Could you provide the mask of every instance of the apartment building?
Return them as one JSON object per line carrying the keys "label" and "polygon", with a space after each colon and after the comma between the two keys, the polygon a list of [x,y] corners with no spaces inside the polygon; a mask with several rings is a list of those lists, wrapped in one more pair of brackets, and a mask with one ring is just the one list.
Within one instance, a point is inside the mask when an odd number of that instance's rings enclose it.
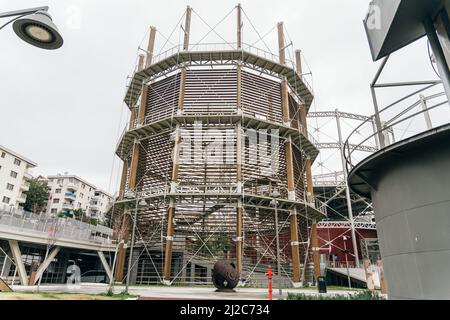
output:
{"label": "apartment building", "polygon": [[36,167],[36,163],[13,151],[0,145],[0,204],[17,208],[20,205],[24,204],[26,200],[26,196],[25,192],[29,190],[30,185],[29,181],[32,177],[29,171],[29,169]]}
{"label": "apartment building", "polygon": [[86,216],[102,220],[104,219],[104,215],[112,202],[112,197],[105,192],[96,188],[95,185],[84,180],[75,175],[63,174],[47,176],[47,182],[50,190],[50,194],[47,206],[47,213],[51,214],[70,213],[80,208]]}

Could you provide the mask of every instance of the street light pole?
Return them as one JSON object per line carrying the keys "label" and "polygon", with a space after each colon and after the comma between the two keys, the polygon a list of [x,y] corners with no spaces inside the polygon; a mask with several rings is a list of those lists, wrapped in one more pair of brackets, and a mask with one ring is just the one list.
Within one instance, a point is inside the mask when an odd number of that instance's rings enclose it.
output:
{"label": "street light pole", "polygon": [[137,192],[136,193],[136,197],[134,214],[133,223],[132,233],[130,250],[129,257],[127,272],[126,283],[125,292],[128,293],[129,285],[130,281],[130,277],[132,260],[134,246],[135,238],[136,223],[137,219],[137,214],[139,198]]}
{"label": "street light pole", "polygon": [[348,284],[350,289],[351,287],[351,282],[349,270],[348,261],[347,253],[348,251],[346,245],[347,237],[345,236],[343,236],[344,247],[344,251],[346,263],[347,274]]}
{"label": "street light pole", "polygon": [[280,249],[279,237],[278,220],[278,212],[277,207],[278,203],[276,199],[281,195],[275,190],[272,194],[275,210],[275,222],[276,242],[276,246],[277,266],[277,274],[279,291],[279,295],[282,296],[281,272]]}

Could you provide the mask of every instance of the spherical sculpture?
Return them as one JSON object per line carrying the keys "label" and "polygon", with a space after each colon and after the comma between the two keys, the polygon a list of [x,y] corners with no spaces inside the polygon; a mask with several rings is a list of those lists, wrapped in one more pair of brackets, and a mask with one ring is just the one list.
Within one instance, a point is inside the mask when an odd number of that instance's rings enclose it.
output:
{"label": "spherical sculpture", "polygon": [[220,260],[215,263],[212,272],[212,280],[215,287],[219,289],[232,289],[236,287],[239,281],[239,277],[240,275],[236,268],[235,264],[232,262],[224,260]]}

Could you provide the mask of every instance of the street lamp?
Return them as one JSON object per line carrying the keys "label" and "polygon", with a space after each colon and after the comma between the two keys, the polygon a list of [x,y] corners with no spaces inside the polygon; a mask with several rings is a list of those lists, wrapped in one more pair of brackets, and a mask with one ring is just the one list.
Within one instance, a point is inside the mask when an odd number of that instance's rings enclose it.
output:
{"label": "street lamp", "polygon": [[275,200],[281,196],[279,192],[275,189],[272,193],[272,197],[273,199],[271,202],[272,205],[274,205],[275,211],[275,223],[276,241],[276,245],[277,265],[278,285],[279,289],[279,293],[280,297],[282,295],[281,274],[280,252],[279,234],[278,229],[278,215],[277,208],[278,202],[279,201]]}
{"label": "street lamp", "polygon": [[125,198],[130,199],[135,199],[135,206],[133,222],[132,234],[130,250],[129,257],[127,272],[126,283],[125,292],[128,293],[130,278],[132,260],[134,248],[135,239],[135,235],[137,220],[137,216],[138,206],[146,206],[147,202],[143,199],[139,198],[139,194],[137,192],[133,193],[128,192],[125,196]]}
{"label": "street lamp", "polygon": [[50,15],[48,12],[49,7],[47,6],[11,11],[3,13],[0,13],[0,18],[16,17],[1,26],[0,25],[0,30],[9,24],[13,22],[13,29],[19,38],[32,45],[44,49],[52,50],[60,48],[63,44],[63,39],[59,32]]}

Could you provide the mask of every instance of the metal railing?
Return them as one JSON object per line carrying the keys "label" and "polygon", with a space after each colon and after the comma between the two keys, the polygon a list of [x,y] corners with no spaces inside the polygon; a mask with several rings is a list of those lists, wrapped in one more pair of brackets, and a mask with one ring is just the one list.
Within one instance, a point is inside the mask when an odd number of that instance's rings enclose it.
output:
{"label": "metal railing", "polygon": [[[199,43],[190,45],[188,52],[215,52],[238,51],[244,51],[258,56],[265,59],[279,64],[279,56],[269,51],[255,46],[247,43],[242,43],[242,47],[240,48],[237,47],[237,43],[231,42],[226,42],[222,43]],[[152,64],[156,64],[161,61],[174,56],[184,51],[183,49],[183,45],[179,44],[159,53],[152,58]],[[296,70],[294,61],[289,59],[285,58],[285,65],[291,69]],[[311,85],[308,82],[303,76],[304,75],[299,75],[302,80],[307,87],[310,92],[313,92]]]}
{"label": "metal railing", "polygon": [[51,239],[62,240],[66,239],[78,241],[96,243],[94,244],[108,245],[112,244],[112,238],[113,230],[107,227],[100,225],[93,225],[79,221],[67,217],[63,218],[55,217],[51,215],[43,214],[40,215],[20,209],[6,206],[0,206],[0,228],[6,228],[10,231],[14,231],[38,235]]}
{"label": "metal railing", "polygon": [[[437,81],[434,83],[430,82],[427,86],[399,99],[382,109],[376,114],[363,122],[351,132],[344,144],[344,155],[348,172],[356,165],[367,158],[367,153],[363,155],[359,152],[357,152],[359,147],[370,142],[376,144],[378,151],[396,143],[403,141],[416,135],[427,131],[450,122],[450,110],[446,94],[435,87],[441,83]],[[423,94],[427,92],[427,96]]]}

